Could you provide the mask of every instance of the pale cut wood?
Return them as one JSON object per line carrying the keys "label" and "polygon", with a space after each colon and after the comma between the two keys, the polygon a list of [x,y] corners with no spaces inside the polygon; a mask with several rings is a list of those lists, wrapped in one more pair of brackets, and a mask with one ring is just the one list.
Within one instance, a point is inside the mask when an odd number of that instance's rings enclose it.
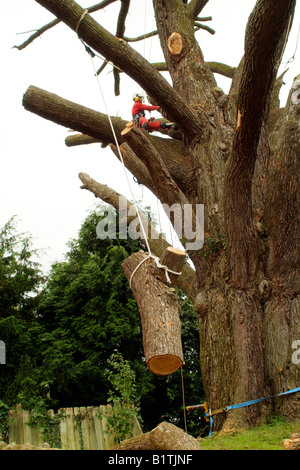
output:
{"label": "pale cut wood", "polygon": [[121,134],[122,136],[126,134],[131,131],[131,129],[134,127],[132,126],[126,126],[121,132]]}
{"label": "pale cut wood", "polygon": [[[165,251],[161,257],[159,261],[160,265],[167,266],[169,270],[168,273],[168,279],[170,280],[170,284],[173,285],[177,282],[178,276],[181,275],[181,270],[186,260],[186,252],[182,250],[169,246]],[[154,275],[163,281],[167,280],[166,279],[166,272],[162,269],[158,267]]]}

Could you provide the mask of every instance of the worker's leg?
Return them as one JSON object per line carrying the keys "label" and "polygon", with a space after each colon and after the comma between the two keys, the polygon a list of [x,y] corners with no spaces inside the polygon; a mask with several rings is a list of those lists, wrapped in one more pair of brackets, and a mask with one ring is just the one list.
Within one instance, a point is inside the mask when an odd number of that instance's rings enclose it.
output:
{"label": "worker's leg", "polygon": [[140,117],[139,122],[139,127],[142,128],[146,129],[147,130],[149,129],[149,125],[148,121],[145,117],[141,116],[143,117]]}
{"label": "worker's leg", "polygon": [[152,121],[148,123],[149,129],[149,131],[154,131],[158,129],[159,129],[163,128],[161,126],[161,122],[159,121]]}

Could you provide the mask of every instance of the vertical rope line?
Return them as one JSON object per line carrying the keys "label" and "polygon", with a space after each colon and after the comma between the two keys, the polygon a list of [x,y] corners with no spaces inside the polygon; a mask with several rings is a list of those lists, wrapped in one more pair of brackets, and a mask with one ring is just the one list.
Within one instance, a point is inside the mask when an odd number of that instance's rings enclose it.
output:
{"label": "vertical rope line", "polygon": [[[114,139],[123,168],[132,199],[136,210],[140,225],[143,235],[149,254],[151,254],[151,250],[149,245],[148,238],[145,232],[145,229],[142,222],[140,212],[137,206],[135,197],[129,180],[125,165],[118,141],[115,131],[105,99],[97,72],[92,55],[89,53],[92,64],[94,70],[94,74],[97,80],[98,85],[102,99],[113,135]],[[76,29],[76,33],[81,42],[85,45],[82,39],[80,38],[78,30],[81,23],[85,16],[89,13],[86,9],[81,16],[78,22]]]}
{"label": "vertical rope line", "polygon": [[184,419],[185,431],[187,434],[187,425],[186,414],[185,397],[184,387],[183,370],[183,365],[181,368],[181,377],[182,393],[183,403]]}

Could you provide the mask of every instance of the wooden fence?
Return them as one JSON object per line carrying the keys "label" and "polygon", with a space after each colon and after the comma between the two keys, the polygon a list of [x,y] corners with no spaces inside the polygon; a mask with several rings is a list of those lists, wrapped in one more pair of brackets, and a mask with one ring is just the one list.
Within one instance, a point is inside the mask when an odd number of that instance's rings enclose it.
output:
{"label": "wooden fence", "polygon": [[[49,442],[49,438],[39,424],[28,424],[31,416],[29,411],[23,410],[19,407],[10,414],[9,432],[8,434],[9,444],[14,443],[22,445],[29,444],[40,447],[46,442],[52,446],[60,448],[64,450],[109,450],[115,443],[114,436],[107,433],[106,430],[107,421],[103,414],[105,410],[106,406],[100,406],[96,407],[87,407],[67,408],[59,410],[56,416],[52,410],[49,411],[50,417],[54,418],[59,416],[56,427],[57,431],[57,435],[55,440],[56,444]],[[132,435],[135,436],[141,434],[142,430],[136,417],[134,417],[132,424]]]}

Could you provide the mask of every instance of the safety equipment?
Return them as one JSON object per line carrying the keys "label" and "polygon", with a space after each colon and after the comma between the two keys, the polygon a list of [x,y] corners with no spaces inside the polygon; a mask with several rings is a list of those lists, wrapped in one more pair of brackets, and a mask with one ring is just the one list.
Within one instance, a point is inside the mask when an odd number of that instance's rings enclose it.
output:
{"label": "safety equipment", "polygon": [[133,96],[133,101],[138,102],[141,98],[142,102],[144,99],[143,95],[139,93],[135,93]]}

